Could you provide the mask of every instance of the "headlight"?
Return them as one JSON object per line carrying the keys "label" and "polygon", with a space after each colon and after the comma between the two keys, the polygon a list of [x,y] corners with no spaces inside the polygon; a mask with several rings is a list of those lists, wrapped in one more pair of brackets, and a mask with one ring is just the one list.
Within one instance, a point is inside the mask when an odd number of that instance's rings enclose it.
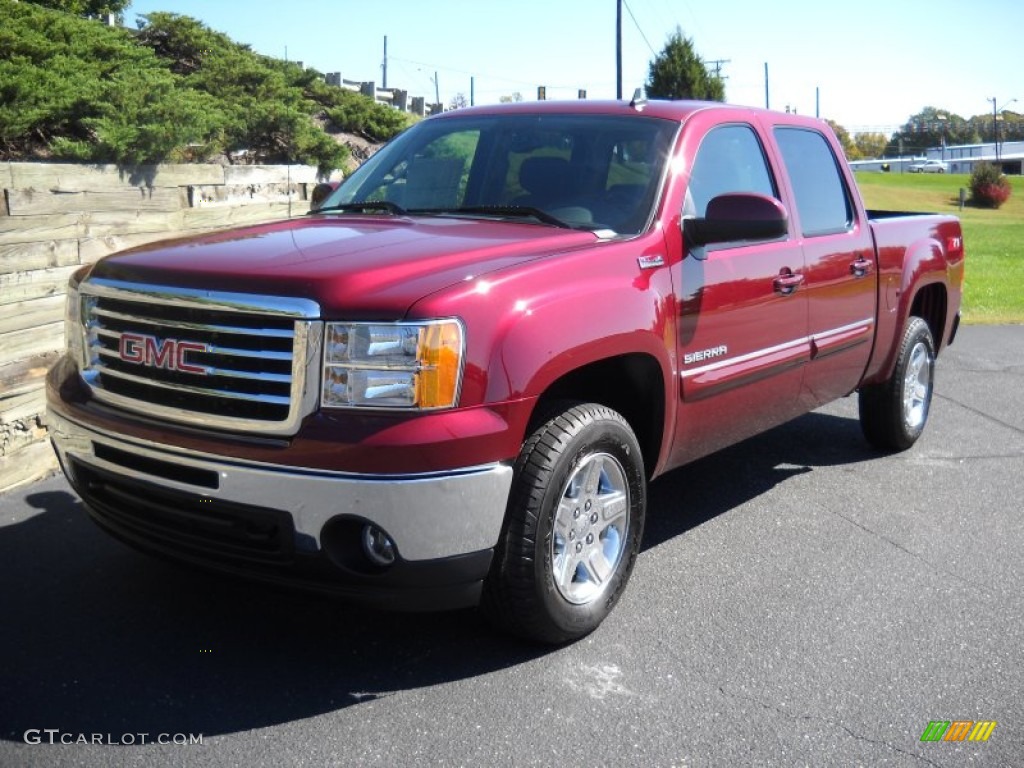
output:
{"label": "headlight", "polygon": [[460,388],[464,353],[464,332],[459,320],[450,319],[417,323],[373,324],[365,323],[327,323],[325,331],[322,403],[323,407],[358,407],[412,409],[450,408],[456,404]]}

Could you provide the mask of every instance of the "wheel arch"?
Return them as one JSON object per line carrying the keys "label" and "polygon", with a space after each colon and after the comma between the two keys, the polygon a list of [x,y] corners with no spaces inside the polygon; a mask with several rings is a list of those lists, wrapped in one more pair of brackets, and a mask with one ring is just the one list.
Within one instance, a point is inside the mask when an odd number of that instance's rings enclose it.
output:
{"label": "wheel arch", "polygon": [[947,332],[950,321],[948,309],[950,298],[945,282],[947,278],[947,264],[940,243],[934,237],[926,237],[916,242],[906,249],[898,280],[888,279],[888,285],[881,289],[875,349],[861,385],[867,385],[887,380],[895,367],[900,339],[911,317],[918,316],[925,320],[932,334],[937,353],[948,341]]}
{"label": "wheel arch", "polygon": [[943,345],[947,321],[948,303],[948,295],[945,284],[938,282],[933,282],[921,287],[914,295],[908,317],[920,317],[928,324],[934,343],[937,356]]}
{"label": "wheel arch", "polygon": [[527,433],[531,432],[567,402],[591,402],[606,406],[622,415],[636,436],[641,448],[646,476],[650,478],[658,465],[665,436],[666,395],[663,372],[657,359],[646,353],[629,353],[593,361],[568,372],[551,382],[541,394],[534,407]]}

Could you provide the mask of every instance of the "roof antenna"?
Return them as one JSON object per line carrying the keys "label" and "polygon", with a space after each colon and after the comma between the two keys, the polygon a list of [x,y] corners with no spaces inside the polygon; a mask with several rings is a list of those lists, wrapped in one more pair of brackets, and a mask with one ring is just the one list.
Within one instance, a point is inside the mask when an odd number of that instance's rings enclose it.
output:
{"label": "roof antenna", "polygon": [[642,110],[647,103],[647,99],[643,88],[638,86],[635,90],[629,106],[638,111]]}

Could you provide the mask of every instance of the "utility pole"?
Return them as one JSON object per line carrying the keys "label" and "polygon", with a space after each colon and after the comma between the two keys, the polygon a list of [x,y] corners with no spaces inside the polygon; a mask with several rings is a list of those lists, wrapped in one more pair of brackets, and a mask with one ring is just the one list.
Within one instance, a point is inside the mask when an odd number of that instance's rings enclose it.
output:
{"label": "utility pole", "polygon": [[387,37],[385,34],[384,39],[383,59],[382,68],[382,88],[386,90],[388,86],[387,81],[388,54],[387,47]]}
{"label": "utility pole", "polygon": [[616,29],[616,100],[622,100],[622,0],[617,0]]}
{"label": "utility pole", "polygon": [[439,87],[438,74],[436,70],[434,74],[435,94],[435,104],[440,105],[441,103],[439,95]]}
{"label": "utility pole", "polygon": [[475,106],[475,77],[471,76],[470,83],[470,106]]}
{"label": "utility pole", "polygon": [[820,87],[816,87],[816,108],[815,117],[820,119]]}
{"label": "utility pole", "polygon": [[706,63],[714,68],[714,78],[725,80],[729,77],[723,77],[721,73],[723,63],[724,64],[731,63],[731,60],[727,59],[720,59],[718,60],[713,60]]}
{"label": "utility pole", "polygon": [[765,108],[770,110],[769,89],[769,72],[768,63],[765,61],[764,66],[765,97]]}
{"label": "utility pole", "polygon": [[[291,141],[290,137],[287,148],[286,185],[288,204],[287,215],[289,219],[292,217],[291,192],[290,172],[291,160]],[[285,62],[288,63],[288,48],[286,44],[284,48],[285,58]]]}

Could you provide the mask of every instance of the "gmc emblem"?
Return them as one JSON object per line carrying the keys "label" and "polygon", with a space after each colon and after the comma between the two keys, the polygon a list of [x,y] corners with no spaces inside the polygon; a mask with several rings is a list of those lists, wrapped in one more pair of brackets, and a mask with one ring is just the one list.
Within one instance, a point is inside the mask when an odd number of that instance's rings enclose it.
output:
{"label": "gmc emblem", "polygon": [[170,339],[161,340],[156,337],[143,334],[121,333],[118,353],[121,360],[129,363],[195,374],[207,374],[205,366],[189,363],[186,359],[186,354],[192,352],[209,352],[209,346],[203,343]]}

